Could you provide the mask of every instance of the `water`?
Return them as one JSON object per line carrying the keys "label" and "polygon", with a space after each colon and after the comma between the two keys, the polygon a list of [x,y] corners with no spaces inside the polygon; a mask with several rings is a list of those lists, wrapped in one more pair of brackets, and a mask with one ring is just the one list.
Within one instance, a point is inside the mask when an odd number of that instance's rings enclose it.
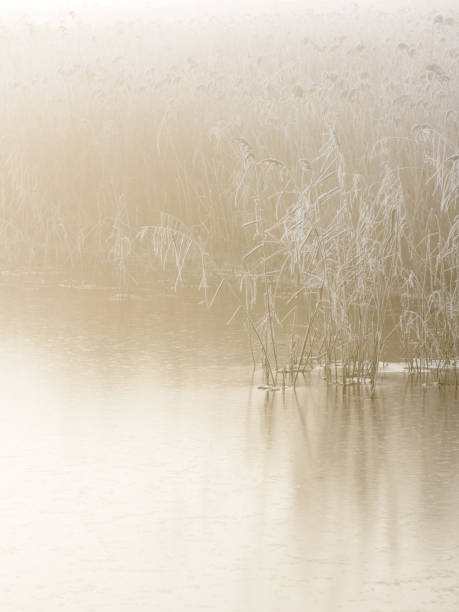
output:
{"label": "water", "polygon": [[326,611],[451,611],[459,609],[459,402],[454,388],[420,387],[403,374],[387,374],[377,388],[377,399],[371,400],[367,390],[330,387],[316,374],[295,393],[266,394],[251,379],[249,350],[237,327],[223,325],[230,312],[207,311],[194,300],[142,292],[129,301],[116,301],[112,290],[25,285],[21,283],[4,282],[0,290],[0,462],[0,526],[0,607],[4,611],[135,612],[199,610],[281,612]]}

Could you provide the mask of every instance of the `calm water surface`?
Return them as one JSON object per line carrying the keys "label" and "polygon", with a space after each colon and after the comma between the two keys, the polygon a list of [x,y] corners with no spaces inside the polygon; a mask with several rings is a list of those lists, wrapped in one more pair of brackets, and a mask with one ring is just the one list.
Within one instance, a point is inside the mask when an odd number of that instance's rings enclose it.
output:
{"label": "calm water surface", "polygon": [[116,301],[111,290],[2,284],[0,288],[0,487],[0,608],[5,611],[130,612],[198,610],[256,612],[352,611],[447,612],[459,609],[459,404],[455,389],[422,388],[401,374],[386,374],[373,401],[365,389],[344,389],[326,385],[318,375],[294,392],[267,394],[252,379],[246,342],[237,329],[223,324],[230,313],[208,312],[194,300],[142,292],[127,302]]}

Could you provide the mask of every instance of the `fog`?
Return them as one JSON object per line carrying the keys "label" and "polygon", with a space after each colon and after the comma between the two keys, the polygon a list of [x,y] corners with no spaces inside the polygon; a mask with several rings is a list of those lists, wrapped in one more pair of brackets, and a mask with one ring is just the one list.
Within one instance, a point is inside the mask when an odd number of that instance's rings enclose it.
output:
{"label": "fog", "polygon": [[269,612],[447,611],[456,609],[459,578],[458,388],[459,380],[459,12],[455,2],[324,2],[60,1],[3,0],[0,10],[0,458],[2,553],[0,561],[0,608],[6,612],[141,612],[162,611]]}
{"label": "fog", "polygon": [[126,19],[151,18],[168,21],[173,19],[233,16],[243,14],[282,13],[286,14],[299,11],[312,10],[318,12],[327,12],[340,11],[351,12],[357,10],[372,10],[393,11],[404,9],[441,12],[454,9],[457,4],[454,0],[440,0],[433,5],[427,0],[341,0],[250,0],[246,3],[242,0],[220,0],[216,2],[209,0],[136,0],[130,2],[126,0],[17,0],[3,0],[0,10],[0,20],[16,22],[25,18],[37,22],[57,23],[68,18],[71,13],[78,15],[82,19],[90,21],[107,22]]}

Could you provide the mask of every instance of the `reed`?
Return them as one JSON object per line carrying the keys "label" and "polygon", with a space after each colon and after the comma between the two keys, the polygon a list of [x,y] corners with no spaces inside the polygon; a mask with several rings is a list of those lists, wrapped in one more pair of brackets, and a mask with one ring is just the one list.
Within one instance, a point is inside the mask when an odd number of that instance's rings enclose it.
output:
{"label": "reed", "polygon": [[57,267],[69,274],[99,278],[108,271],[124,293],[156,263],[171,271],[175,287],[194,274],[209,306],[222,296],[235,302],[234,320],[242,318],[268,386],[293,385],[310,369],[321,363],[328,378],[343,385],[368,383],[375,392],[380,363],[396,335],[411,372],[428,369],[437,382],[457,381],[459,125],[457,106],[459,95],[457,42],[454,27],[459,15],[445,14],[441,20],[411,12],[388,14],[344,13],[326,17],[312,14],[264,15],[255,24],[242,18],[232,22],[175,23],[166,29],[153,21],[95,27],[75,19],[56,30],[48,26],[3,29],[0,44],[2,55],[0,78],[4,88],[0,118],[0,263],[3,268]]}

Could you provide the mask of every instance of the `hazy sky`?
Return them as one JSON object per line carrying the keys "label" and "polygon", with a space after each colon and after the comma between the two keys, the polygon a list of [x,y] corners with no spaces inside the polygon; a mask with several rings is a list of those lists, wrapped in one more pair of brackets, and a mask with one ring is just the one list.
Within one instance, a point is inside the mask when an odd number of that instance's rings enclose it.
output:
{"label": "hazy sky", "polygon": [[394,7],[410,5],[422,7],[423,9],[435,7],[438,12],[441,6],[455,6],[455,0],[443,0],[432,3],[425,0],[356,0],[289,0],[0,0],[0,19],[10,19],[27,14],[32,19],[45,20],[58,18],[66,15],[71,9],[83,17],[95,16],[105,19],[140,16],[146,13],[170,15],[176,14],[190,15],[227,13],[232,10],[248,10],[254,12],[269,7],[277,9],[288,10],[294,5],[302,7],[310,6],[322,11],[339,6],[350,8],[356,3],[363,7],[376,6],[384,8],[390,3]]}
{"label": "hazy sky", "polygon": [[[310,6],[320,9],[343,5],[349,7],[356,3],[362,6],[387,6],[387,0],[330,0],[266,0],[130,0],[0,0],[0,17],[4,18],[26,14],[31,17],[44,18],[53,18],[64,15],[72,10],[81,15],[99,14],[109,18],[113,16],[141,14],[147,12],[194,12],[198,13],[205,12],[209,13],[228,12],[232,6],[236,5],[254,10],[267,6],[287,9],[293,5],[300,6]],[[421,5],[425,7],[439,6],[438,1],[434,5],[423,0],[391,0],[392,6]]]}

